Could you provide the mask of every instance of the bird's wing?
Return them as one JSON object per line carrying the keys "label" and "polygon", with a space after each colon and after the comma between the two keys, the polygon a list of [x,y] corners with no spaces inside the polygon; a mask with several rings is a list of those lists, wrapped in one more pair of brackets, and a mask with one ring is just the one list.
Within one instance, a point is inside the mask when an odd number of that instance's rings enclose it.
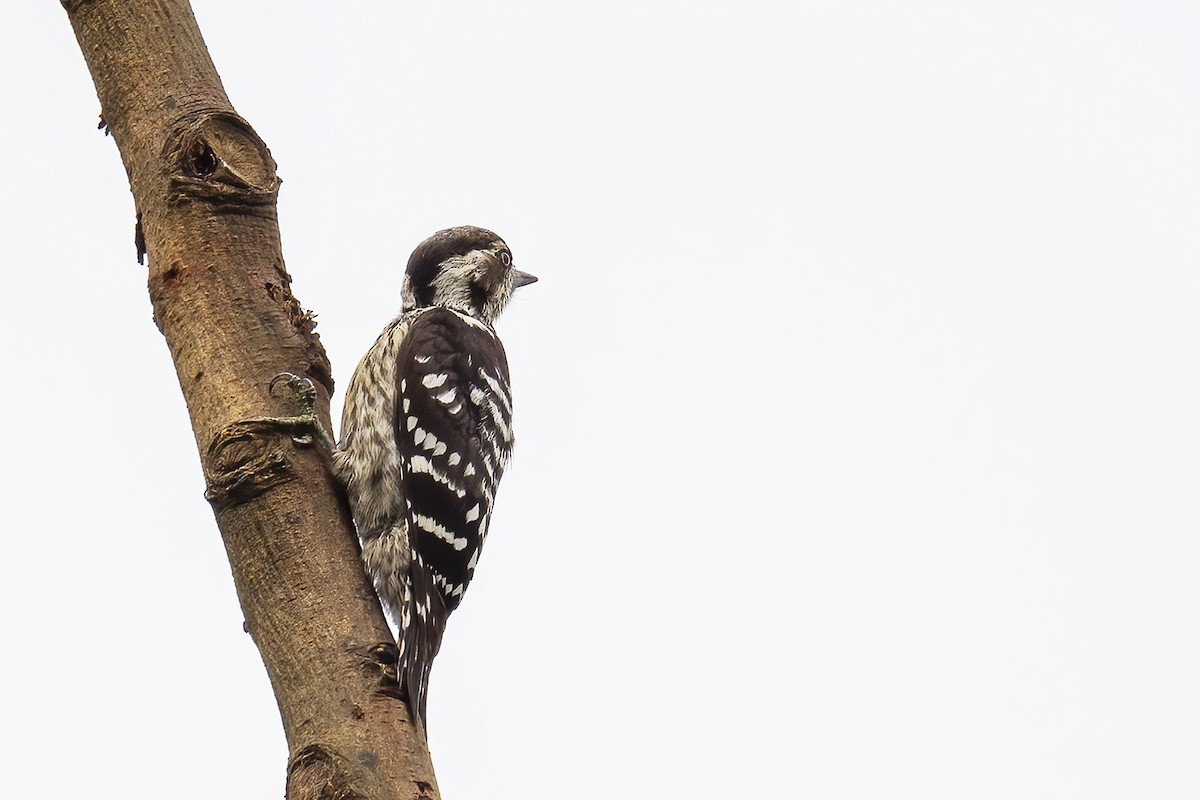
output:
{"label": "bird's wing", "polygon": [[397,378],[396,438],[405,476],[408,529],[414,552],[429,570],[428,577],[440,591],[448,613],[458,605],[471,578],[486,534],[495,492],[512,447],[511,415],[512,409],[508,367],[503,347],[491,327],[451,310],[436,307],[419,315],[413,322],[398,353]]}

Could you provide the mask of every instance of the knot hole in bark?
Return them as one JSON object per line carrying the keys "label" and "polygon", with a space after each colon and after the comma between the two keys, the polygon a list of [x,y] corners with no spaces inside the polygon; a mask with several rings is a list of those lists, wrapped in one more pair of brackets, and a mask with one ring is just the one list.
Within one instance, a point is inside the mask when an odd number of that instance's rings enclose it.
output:
{"label": "knot hole in bark", "polygon": [[367,794],[356,785],[354,770],[350,761],[339,754],[331,747],[320,744],[311,744],[301,749],[292,757],[288,769],[286,792],[286,800],[367,800]]}
{"label": "knot hole in bark", "polygon": [[277,485],[294,479],[295,473],[284,452],[280,427],[276,420],[264,418],[246,420],[228,425],[210,442],[204,464],[207,486],[204,497],[219,511],[241,504]]}
{"label": "knot hole in bark", "polygon": [[209,111],[190,121],[184,121],[168,143],[165,155],[170,169],[174,201],[197,199],[215,201],[218,205],[240,209],[249,207],[268,206],[273,214],[280,181],[276,174],[276,165],[267,147],[245,120],[233,113],[221,111]]}
{"label": "knot hole in bark", "polygon": [[221,162],[206,141],[199,140],[194,142],[185,160],[185,166],[194,177],[208,179],[213,176]]}

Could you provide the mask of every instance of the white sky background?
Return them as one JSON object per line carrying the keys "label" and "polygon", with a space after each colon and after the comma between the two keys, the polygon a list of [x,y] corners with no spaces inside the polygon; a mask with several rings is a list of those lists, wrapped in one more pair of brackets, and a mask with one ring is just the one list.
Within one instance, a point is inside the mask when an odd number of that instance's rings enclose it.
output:
{"label": "white sky background", "polygon": [[[287,265],[301,303],[316,311],[339,387],[399,304],[401,270],[413,245],[438,228],[470,222],[497,230],[540,283],[521,292],[498,327],[508,347],[516,392],[518,443],[476,582],[451,623],[430,691],[431,747],[445,798],[1174,798],[1200,795],[1200,646],[1197,642],[1200,281],[1200,6],[1192,2],[1088,2],[558,3],[193,2],[231,100],[270,145],[284,181],[279,207]],[[9,426],[0,508],[7,545],[0,572],[8,667],[1,712],[12,795],[164,797],[282,797],[286,752],[270,687],[242,621],[168,352],[151,321],[144,271],[134,260],[132,204],[115,144],[94,130],[99,106],[64,12],[49,0],[12,5],[0,26],[3,313],[8,343],[0,415]]]}

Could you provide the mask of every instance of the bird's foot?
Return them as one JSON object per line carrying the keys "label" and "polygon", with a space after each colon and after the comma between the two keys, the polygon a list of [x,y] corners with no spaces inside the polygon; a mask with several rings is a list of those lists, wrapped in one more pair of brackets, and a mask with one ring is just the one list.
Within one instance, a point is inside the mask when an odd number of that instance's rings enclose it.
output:
{"label": "bird's foot", "polygon": [[373,675],[378,682],[377,691],[381,694],[401,700],[406,700],[400,680],[398,666],[399,653],[395,644],[391,642],[382,642],[357,651],[362,659],[364,671]]}
{"label": "bird's foot", "polygon": [[310,445],[316,442],[326,451],[333,451],[334,441],[330,435],[324,428],[316,411],[317,389],[312,379],[287,372],[281,372],[272,379],[268,387],[268,393],[273,395],[276,386],[282,382],[286,382],[296,398],[300,413],[293,417],[273,418],[268,420],[279,428],[289,430],[294,442],[301,445]]}

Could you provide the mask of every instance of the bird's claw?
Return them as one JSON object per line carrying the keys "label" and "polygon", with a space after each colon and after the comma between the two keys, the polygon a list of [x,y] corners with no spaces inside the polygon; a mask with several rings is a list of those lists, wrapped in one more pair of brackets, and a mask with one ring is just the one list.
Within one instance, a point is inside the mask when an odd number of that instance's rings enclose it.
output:
{"label": "bird's claw", "polygon": [[279,373],[273,377],[268,386],[268,393],[273,395],[276,385],[282,381],[287,381],[290,387],[301,402],[301,406],[310,405],[315,406],[316,389],[313,381],[309,378],[285,371]]}
{"label": "bird's claw", "polygon": [[292,438],[295,443],[302,445],[309,445],[318,440],[328,451],[333,449],[333,440],[324,429],[316,412],[316,403],[317,393],[316,386],[310,378],[287,372],[281,372],[274,376],[268,386],[268,394],[273,395],[276,385],[286,381],[296,398],[299,408],[298,416],[277,420],[289,427],[303,429],[303,433],[297,431],[292,433]]}

